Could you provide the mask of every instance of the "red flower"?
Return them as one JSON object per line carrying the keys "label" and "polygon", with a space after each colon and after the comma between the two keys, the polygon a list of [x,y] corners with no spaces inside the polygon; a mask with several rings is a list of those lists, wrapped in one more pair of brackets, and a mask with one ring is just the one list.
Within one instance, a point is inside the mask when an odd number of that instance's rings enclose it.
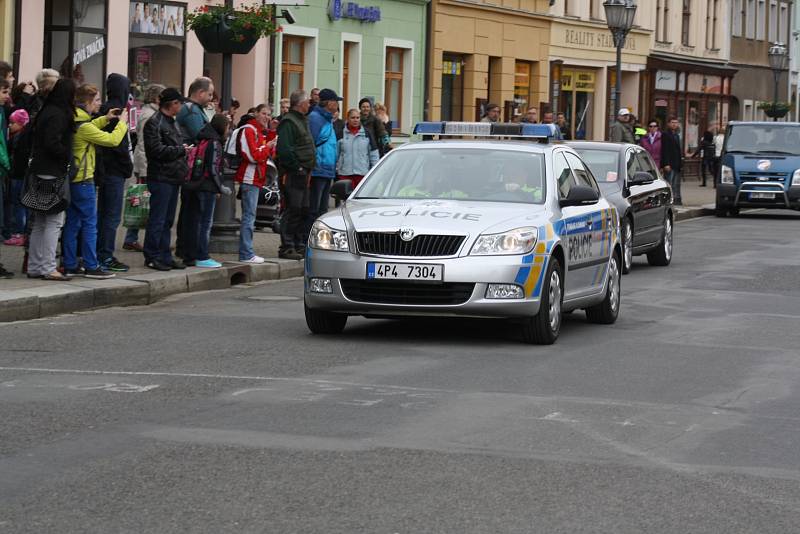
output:
{"label": "red flower", "polygon": [[201,12],[206,13],[208,12],[209,8],[207,5],[205,5],[200,8],[200,10]]}
{"label": "red flower", "polygon": [[283,27],[281,26],[279,26],[276,31],[280,33],[281,32],[283,32]]}

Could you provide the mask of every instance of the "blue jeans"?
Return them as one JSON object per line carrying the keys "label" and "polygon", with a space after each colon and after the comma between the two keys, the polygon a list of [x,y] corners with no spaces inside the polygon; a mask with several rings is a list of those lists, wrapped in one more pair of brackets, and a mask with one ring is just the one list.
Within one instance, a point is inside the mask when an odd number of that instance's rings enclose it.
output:
{"label": "blue jeans", "polygon": [[179,186],[171,184],[148,180],[147,184],[150,195],[150,211],[143,245],[145,261],[160,261],[168,265],[174,262],[170,249],[171,237],[171,229],[174,222],[179,194]]}
{"label": "blue jeans", "polygon": [[91,182],[70,183],[71,201],[66,213],[66,221],[63,232],[63,243],[64,265],[65,269],[77,269],[78,265],[77,255],[78,237],[80,233],[81,239],[80,248],[84,267],[88,270],[98,269],[98,261],[96,252],[97,238],[97,217],[95,184]]}
{"label": "blue jeans", "polygon": [[677,204],[682,203],[681,190],[681,171],[673,169],[671,169],[667,174],[666,178],[671,186],[673,193],[673,201]]}
{"label": "blue jeans", "polygon": [[124,244],[131,244],[137,242],[139,238],[139,228],[128,228],[124,240]]}
{"label": "blue jeans", "polygon": [[248,184],[241,184],[240,188],[241,194],[241,202],[242,210],[240,232],[239,257],[239,261],[245,261],[255,256],[253,245],[254,226],[259,196],[261,192],[261,188]]}
{"label": "blue jeans", "polygon": [[208,248],[216,200],[216,193],[204,191],[186,191],[183,196],[186,202],[182,241],[184,248],[184,261],[201,261],[209,259]]}
{"label": "blue jeans", "polygon": [[23,179],[12,179],[11,184],[11,201],[13,212],[13,234],[25,234],[28,213],[26,208],[21,204],[20,199],[22,194],[24,181]]}
{"label": "blue jeans", "polygon": [[98,192],[98,223],[97,254],[100,262],[104,262],[112,259],[114,255],[116,233],[122,218],[122,206],[124,194],[125,178],[120,176],[106,176]]}
{"label": "blue jeans", "polygon": [[321,177],[311,177],[309,218],[306,230],[310,231],[311,226],[316,219],[328,211],[330,196],[330,190],[333,179]]}
{"label": "blue jeans", "polygon": [[11,237],[11,231],[10,218],[5,215],[10,215],[9,210],[6,205],[6,197],[4,183],[3,185],[4,178],[0,175],[0,237],[7,239]]}

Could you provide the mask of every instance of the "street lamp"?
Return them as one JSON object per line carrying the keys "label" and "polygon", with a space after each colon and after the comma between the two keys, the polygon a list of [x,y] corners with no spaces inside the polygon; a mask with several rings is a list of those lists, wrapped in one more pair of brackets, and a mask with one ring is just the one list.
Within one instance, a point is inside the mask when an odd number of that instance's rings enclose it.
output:
{"label": "street lamp", "polygon": [[787,62],[788,58],[787,49],[783,43],[776,42],[769,48],[768,55],[769,63],[774,75],[774,97],[772,105],[773,117],[773,121],[777,121],[778,118],[776,112],[778,101],[778,96],[780,77],[782,71],[786,69]]}
{"label": "street lamp", "polygon": [[614,91],[614,117],[617,118],[620,107],[621,79],[621,57],[622,49],[625,44],[626,37],[632,28],[637,7],[635,3],[631,0],[606,0],[603,4],[605,11],[607,23],[613,37],[614,45],[616,49],[616,81]]}

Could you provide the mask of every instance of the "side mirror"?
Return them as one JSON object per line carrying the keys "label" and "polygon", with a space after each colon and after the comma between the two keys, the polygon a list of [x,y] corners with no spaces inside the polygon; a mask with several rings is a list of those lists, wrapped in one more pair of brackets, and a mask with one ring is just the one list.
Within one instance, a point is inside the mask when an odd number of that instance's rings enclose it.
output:
{"label": "side mirror", "polygon": [[599,195],[597,191],[592,188],[585,186],[575,186],[570,191],[567,197],[559,201],[560,208],[561,207],[590,205],[599,202]]}
{"label": "side mirror", "polygon": [[653,176],[650,173],[642,171],[638,171],[633,176],[628,178],[628,185],[645,185],[653,183],[655,180]]}
{"label": "side mirror", "polygon": [[341,202],[345,201],[349,197],[353,190],[353,186],[351,180],[338,180],[331,186],[330,193],[335,199]]}

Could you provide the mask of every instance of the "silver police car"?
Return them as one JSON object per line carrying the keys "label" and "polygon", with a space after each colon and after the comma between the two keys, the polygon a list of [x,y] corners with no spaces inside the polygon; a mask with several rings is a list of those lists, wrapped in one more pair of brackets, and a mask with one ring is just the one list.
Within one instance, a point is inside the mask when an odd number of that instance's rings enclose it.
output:
{"label": "silver police car", "polygon": [[310,232],[305,262],[304,302],[307,325],[314,334],[341,333],[350,314],[372,317],[445,316],[512,319],[519,324],[521,336],[527,343],[552,344],[559,335],[563,313],[583,308],[590,323],[615,323],[620,307],[621,253],[617,212],[602,195],[593,176],[572,148],[548,143],[557,135],[553,125],[533,125],[447,122],[418,124],[414,132],[425,140],[393,149],[351,193],[350,182],[336,182],[333,192],[349,197],[341,206],[317,219]]}

